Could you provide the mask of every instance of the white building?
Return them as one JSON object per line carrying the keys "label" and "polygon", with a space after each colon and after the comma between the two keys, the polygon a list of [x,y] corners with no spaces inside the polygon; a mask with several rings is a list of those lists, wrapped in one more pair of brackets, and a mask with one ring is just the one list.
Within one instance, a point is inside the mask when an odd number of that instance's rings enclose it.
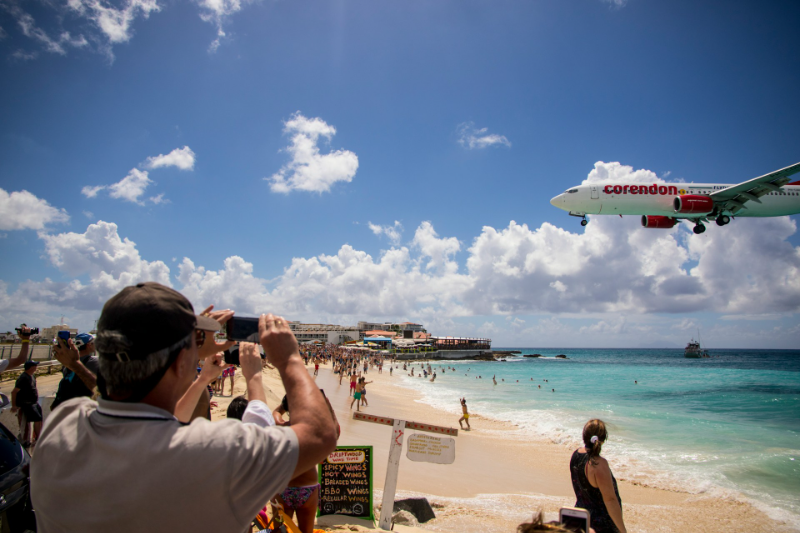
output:
{"label": "white building", "polygon": [[71,328],[66,324],[60,324],[45,328],[40,329],[40,336],[42,339],[49,340],[55,339],[57,337],[58,331],[66,330],[70,331],[70,337],[73,338],[77,335],[79,331],[75,328]]}
{"label": "white building", "polygon": [[328,324],[305,324],[298,322],[290,322],[289,325],[299,342],[306,342],[315,340],[331,344],[341,344],[348,341],[359,339],[359,330],[355,328]]}

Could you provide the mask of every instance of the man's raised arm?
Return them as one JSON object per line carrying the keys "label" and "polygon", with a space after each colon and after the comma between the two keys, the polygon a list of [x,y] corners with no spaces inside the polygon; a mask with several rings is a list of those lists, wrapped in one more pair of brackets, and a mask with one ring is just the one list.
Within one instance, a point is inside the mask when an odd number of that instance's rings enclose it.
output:
{"label": "man's raised arm", "polygon": [[260,340],[270,363],[278,369],[286,391],[288,402],[291,407],[291,429],[295,431],[299,444],[299,457],[294,476],[306,472],[327,457],[335,448],[337,438],[335,424],[324,397],[307,371],[300,356],[297,341],[287,322],[282,318],[270,314],[259,316],[259,330]]}

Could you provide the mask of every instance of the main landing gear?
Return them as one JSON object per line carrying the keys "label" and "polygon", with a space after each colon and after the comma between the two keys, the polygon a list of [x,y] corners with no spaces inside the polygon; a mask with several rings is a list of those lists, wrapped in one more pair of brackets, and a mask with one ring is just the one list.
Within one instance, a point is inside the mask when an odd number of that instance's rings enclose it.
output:
{"label": "main landing gear", "polygon": [[723,226],[729,224],[731,220],[729,216],[725,215],[721,215],[716,218],[716,224],[719,226]]}
{"label": "main landing gear", "polygon": [[698,222],[697,222],[692,231],[696,234],[701,234],[705,232],[706,228],[702,223]]}

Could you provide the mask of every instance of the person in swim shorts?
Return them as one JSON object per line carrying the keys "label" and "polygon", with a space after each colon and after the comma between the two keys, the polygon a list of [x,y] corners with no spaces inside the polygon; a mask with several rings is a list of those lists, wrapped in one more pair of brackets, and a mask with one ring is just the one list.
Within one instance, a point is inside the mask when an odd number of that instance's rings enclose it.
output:
{"label": "person in swim shorts", "polygon": [[354,371],[350,375],[350,388],[349,395],[350,395],[354,394],[357,384],[357,377]]}
{"label": "person in swim shorts", "polygon": [[[291,518],[296,517],[296,523],[302,533],[313,533],[316,514],[319,503],[319,492],[320,486],[318,482],[317,467],[312,468],[298,475],[290,480],[286,489],[275,498],[279,504],[283,506],[284,512]],[[276,425],[283,426],[291,426],[291,417],[287,395],[284,397],[280,405],[272,412]],[[337,439],[340,431],[335,414],[324,392],[321,390],[337,428]],[[284,413],[289,413],[290,418],[288,422],[283,419]]]}
{"label": "person in swim shorts", "polygon": [[353,395],[353,399],[351,402],[350,409],[352,409],[353,403],[356,403],[357,411],[361,412],[360,411],[361,400],[363,384],[362,386],[363,377],[357,381],[355,389]]}
{"label": "person in swim shorts", "polygon": [[231,396],[233,396],[234,383],[235,373],[235,365],[230,365],[224,369],[222,373],[222,377],[220,381],[221,387],[220,396],[224,396],[224,383],[226,378],[230,377],[231,391]]}
{"label": "person in swim shorts", "polygon": [[469,422],[469,415],[465,397],[460,400],[462,411],[462,416],[459,420],[459,424],[462,430],[463,426],[462,421],[465,421],[467,425],[467,429],[471,429]]}

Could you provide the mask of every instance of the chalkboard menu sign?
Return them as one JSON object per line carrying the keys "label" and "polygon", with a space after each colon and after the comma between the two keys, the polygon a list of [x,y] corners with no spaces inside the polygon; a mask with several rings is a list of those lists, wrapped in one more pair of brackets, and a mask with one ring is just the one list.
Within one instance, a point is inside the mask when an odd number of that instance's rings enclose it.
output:
{"label": "chalkboard menu sign", "polygon": [[372,446],[339,446],[320,464],[318,472],[320,486],[320,498],[318,515],[340,514],[373,520],[373,499],[372,458],[373,450]]}

